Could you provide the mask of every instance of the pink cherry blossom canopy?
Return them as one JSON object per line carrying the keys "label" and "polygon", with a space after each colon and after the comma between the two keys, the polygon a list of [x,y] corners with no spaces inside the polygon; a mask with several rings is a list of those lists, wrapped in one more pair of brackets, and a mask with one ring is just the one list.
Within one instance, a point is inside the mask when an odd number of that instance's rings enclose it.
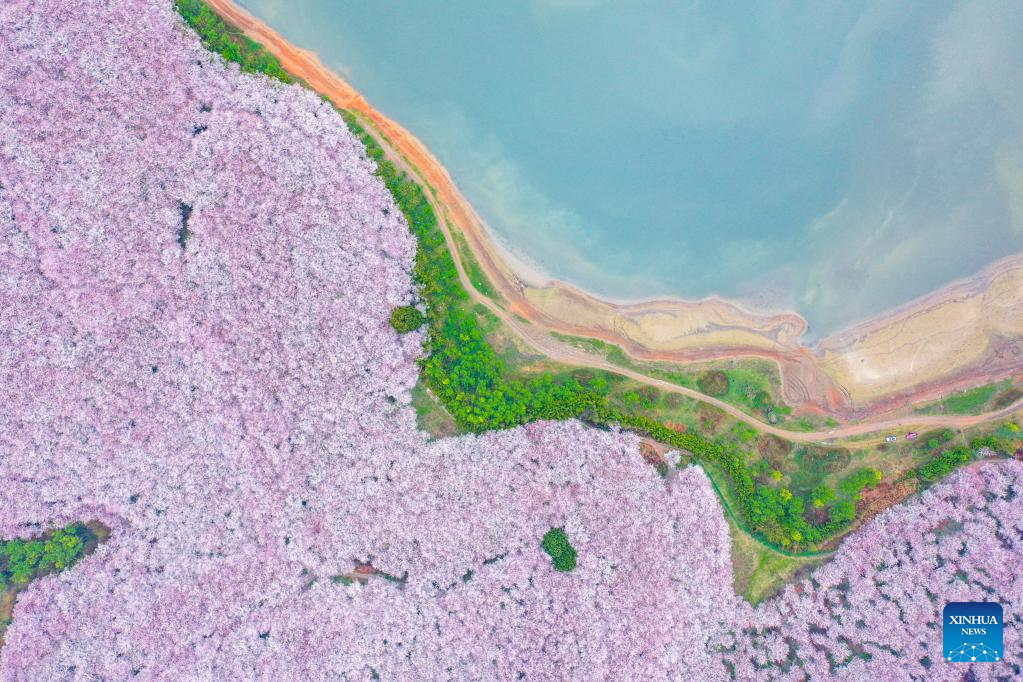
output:
{"label": "pink cherry blossom canopy", "polygon": [[[47,525],[98,518],[113,530],[110,540],[72,570],[36,581],[20,596],[0,656],[0,678],[14,680],[107,679],[659,680],[664,679],[960,679],[969,666],[942,661],[940,611],[946,600],[996,599],[1015,620],[1005,627],[1006,662],[973,666],[978,680],[1018,674],[1023,655],[1020,638],[1023,464],[979,465],[871,522],[845,542],[833,561],[755,610],[733,595],[728,527],[707,477],[692,466],[664,480],[639,456],[636,437],[565,422],[430,442],[417,428],[409,400],[421,336],[398,337],[386,323],[392,307],[412,301],[413,237],[360,147],[333,110],[313,93],[241,73],[204,51],[165,0],[5,0],[0,6],[0,374],[0,536],[31,535]],[[556,573],[539,542],[551,526],[564,527],[579,556],[575,572]],[[377,572],[364,581],[332,580],[367,564]]]}

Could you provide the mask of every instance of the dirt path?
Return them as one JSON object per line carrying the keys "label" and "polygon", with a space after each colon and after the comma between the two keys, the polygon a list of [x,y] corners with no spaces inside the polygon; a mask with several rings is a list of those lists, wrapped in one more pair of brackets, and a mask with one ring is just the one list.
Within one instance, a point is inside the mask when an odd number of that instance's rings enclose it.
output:
{"label": "dirt path", "polygon": [[[833,429],[808,432],[793,432],[765,422],[717,398],[613,364],[552,338],[550,331],[602,338],[606,335],[560,325],[538,312],[522,294],[523,284],[495,257],[483,233],[482,222],[458,190],[448,172],[415,136],[371,106],[359,92],[321,63],[315,53],[297,48],[229,0],[206,0],[215,11],[273,53],[288,72],[305,80],[316,92],[327,96],[339,107],[350,110],[370,125],[365,126],[395,164],[424,184],[426,194],[437,215],[462,284],[473,300],[485,306],[531,348],[551,359],[569,365],[610,371],[668,392],[681,394],[714,406],[762,431],[796,442],[826,442],[877,433],[877,438],[857,442],[862,445],[880,442],[886,434],[937,427],[961,429],[1012,414],[1023,407],[1023,400],[1001,410],[974,416],[909,416],[877,421],[869,421]],[[798,374],[796,384],[809,391],[830,396],[836,389],[832,381],[825,379],[807,351],[777,352],[712,348],[681,358],[686,362],[754,355],[777,360],[784,376]],[[448,219],[458,227],[484,271],[508,302],[507,308],[480,293],[473,286],[447,223]],[[621,345],[625,351],[637,359],[680,360],[674,354],[650,357],[616,338],[603,339]],[[519,316],[531,321],[524,324]]]}

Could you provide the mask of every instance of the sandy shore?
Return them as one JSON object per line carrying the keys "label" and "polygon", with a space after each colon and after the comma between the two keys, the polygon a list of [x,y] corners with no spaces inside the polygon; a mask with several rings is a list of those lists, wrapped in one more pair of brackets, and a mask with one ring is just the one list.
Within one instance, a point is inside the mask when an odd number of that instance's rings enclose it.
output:
{"label": "sandy shore", "polygon": [[321,63],[315,53],[295,47],[229,0],[207,0],[215,10],[277,56],[284,67],[339,106],[358,113],[384,135],[392,150],[404,158],[404,165],[429,186],[441,215],[466,239],[476,259],[502,297],[500,307],[531,322],[529,336],[550,331],[598,338],[620,345],[633,357],[683,363],[740,357],[758,357],[774,360],[781,370],[785,402],[807,412],[821,412],[856,420],[893,412],[962,387],[982,384],[1009,376],[1023,376],[1023,254],[1008,258],[976,275],[827,338],[812,349],[801,345],[807,322],[797,313],[762,315],[715,297],[698,301],[662,300],[633,304],[616,304],[601,300],[569,284],[545,280],[499,246],[443,166],[414,135],[373,108],[357,90]]}

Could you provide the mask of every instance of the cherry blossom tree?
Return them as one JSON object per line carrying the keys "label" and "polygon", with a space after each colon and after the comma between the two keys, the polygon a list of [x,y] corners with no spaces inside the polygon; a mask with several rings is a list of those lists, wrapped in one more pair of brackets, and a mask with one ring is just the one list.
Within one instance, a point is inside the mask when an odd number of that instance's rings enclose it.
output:
{"label": "cherry blossom tree", "polygon": [[[416,244],[362,149],[330,106],[309,91],[243,73],[206,52],[163,0],[7,0],[0,10],[0,315],[0,374],[6,402],[0,413],[0,537],[29,536],[41,527],[94,518],[111,528],[111,539],[71,570],[33,582],[19,597],[0,657],[2,679],[731,679],[956,679],[966,668],[942,663],[936,617],[944,600],[989,597],[1020,613],[1021,523],[1018,500],[1023,463],[985,463],[876,518],[845,543],[833,561],[755,610],[733,595],[728,526],[705,473],[690,466],[665,479],[642,459],[635,436],[568,423],[538,423],[504,432],[431,441],[417,430],[410,399],[423,332],[398,336],[387,321],[393,307],[415,303],[410,275]],[[558,573],[540,544],[549,528],[564,528],[578,556],[574,571]],[[974,668],[979,679],[1019,673],[1003,663]],[[1020,661],[1019,628],[1006,627],[1006,648]]]}

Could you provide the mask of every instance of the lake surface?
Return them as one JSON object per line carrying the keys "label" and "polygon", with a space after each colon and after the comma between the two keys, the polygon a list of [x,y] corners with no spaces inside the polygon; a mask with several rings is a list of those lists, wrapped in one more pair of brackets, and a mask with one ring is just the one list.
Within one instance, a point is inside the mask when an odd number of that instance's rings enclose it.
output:
{"label": "lake surface", "polygon": [[314,50],[381,110],[420,137],[448,169],[500,241],[548,274],[613,299],[720,294],[764,309],[795,309],[809,318],[813,338],[917,297],[1023,247],[1023,3],[919,1],[787,3],[712,2],[640,3],[593,0],[455,1],[243,0],[242,4],[297,45]]}

